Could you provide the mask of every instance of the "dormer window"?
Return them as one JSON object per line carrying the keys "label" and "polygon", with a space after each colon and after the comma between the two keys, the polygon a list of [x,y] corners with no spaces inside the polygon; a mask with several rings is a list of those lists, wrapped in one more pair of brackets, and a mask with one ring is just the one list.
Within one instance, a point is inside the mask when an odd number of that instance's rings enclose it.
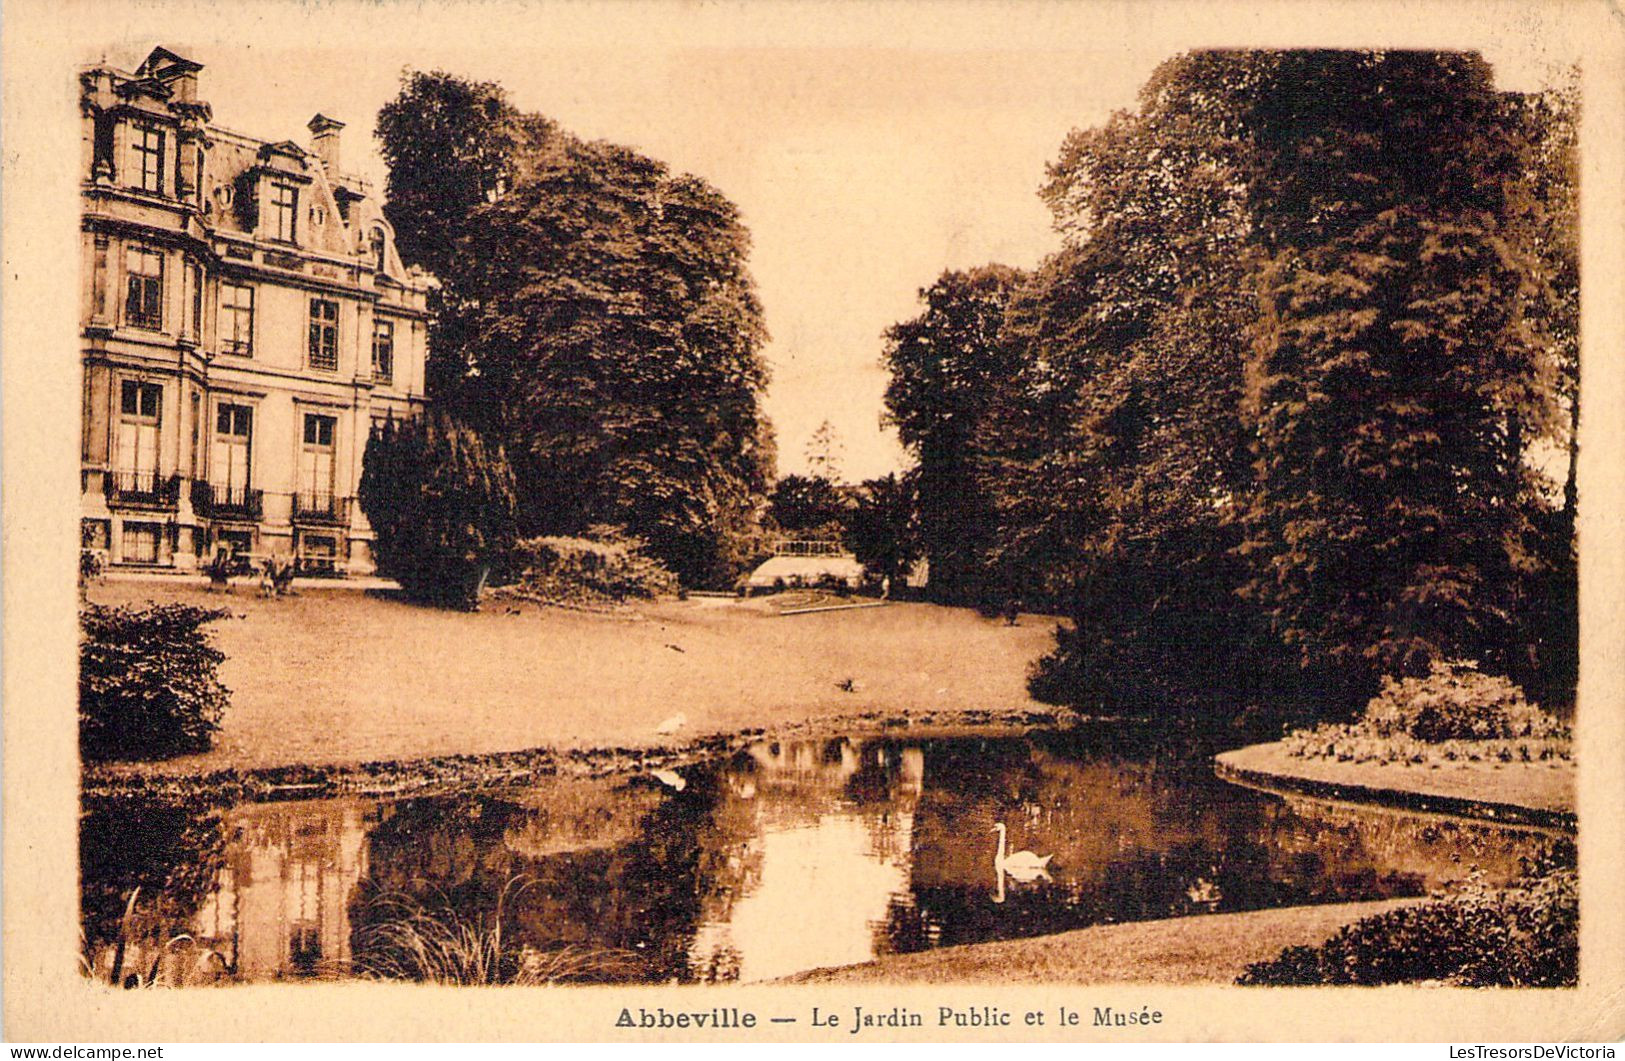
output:
{"label": "dormer window", "polygon": [[386,272],[386,237],[383,228],[379,226],[374,226],[371,231],[369,248],[376,270],[381,273]]}
{"label": "dormer window", "polygon": [[144,191],[159,194],[163,193],[164,152],[164,132],[158,127],[145,123],[136,123],[132,130],[132,149],[134,156],[133,173],[137,187]]}
{"label": "dormer window", "polygon": [[291,243],[296,242],[297,230],[298,189],[291,184],[273,183],[271,187],[271,238],[284,242]]}

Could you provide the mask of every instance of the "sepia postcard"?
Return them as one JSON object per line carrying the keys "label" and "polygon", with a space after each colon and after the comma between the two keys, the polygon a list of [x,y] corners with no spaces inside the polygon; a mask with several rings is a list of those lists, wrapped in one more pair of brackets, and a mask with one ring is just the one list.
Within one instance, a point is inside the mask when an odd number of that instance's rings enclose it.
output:
{"label": "sepia postcard", "polygon": [[344,1041],[1059,1042],[1377,1041],[1617,1043],[1625,1032],[1625,639],[1621,456],[1625,453],[1625,9],[1612,0],[1441,2],[472,2],[10,2],[4,53],[4,1031],[8,1042]]}

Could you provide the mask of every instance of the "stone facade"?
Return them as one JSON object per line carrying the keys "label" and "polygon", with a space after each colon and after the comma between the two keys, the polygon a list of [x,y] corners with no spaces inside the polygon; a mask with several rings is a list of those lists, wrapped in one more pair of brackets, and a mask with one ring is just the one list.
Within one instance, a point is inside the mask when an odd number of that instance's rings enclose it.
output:
{"label": "stone facade", "polygon": [[319,115],[312,119],[310,146],[262,141],[217,127],[198,91],[200,65],[159,47],[133,74],[99,64],[81,72],[82,322],[83,402],[81,511],[83,544],[117,565],[193,569],[223,547],[257,560],[274,554],[295,559],[302,570],[361,574],[373,571],[370,529],[355,499],[366,441],[374,423],[417,415],[425,407],[428,275],[402,266],[380,203],[367,183],[341,170],[341,122]]}

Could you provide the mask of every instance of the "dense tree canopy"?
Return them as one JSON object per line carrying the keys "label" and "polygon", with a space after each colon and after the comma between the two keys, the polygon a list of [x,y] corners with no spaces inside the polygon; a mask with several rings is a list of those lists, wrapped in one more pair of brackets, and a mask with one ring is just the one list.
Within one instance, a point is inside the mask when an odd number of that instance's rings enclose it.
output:
{"label": "dense tree canopy", "polygon": [[540,147],[555,131],[548,121],[518,113],[499,84],[471,82],[442,72],[411,71],[404,76],[400,93],[380,109],[376,129],[388,170],[384,211],[395,230],[397,249],[405,262],[420,265],[436,275],[449,275],[469,215],[479,206],[495,200],[513,181],[522,157]]}
{"label": "dense tree canopy", "polygon": [[847,517],[845,539],[854,556],[871,576],[899,580],[905,576],[921,556],[917,519],[918,505],[913,476],[890,474],[863,482],[858,490],[856,503]]}
{"label": "dense tree canopy", "polygon": [[781,531],[801,537],[822,537],[840,534],[850,510],[849,499],[834,482],[824,476],[804,476],[792,474],[781,477],[775,484],[769,496],[769,514],[773,524]]}
{"label": "dense tree canopy", "polygon": [[[1539,271],[1522,210],[1533,155],[1511,99],[1495,90],[1489,67],[1475,57],[1416,53],[1292,53],[1276,58],[1252,116],[1260,170],[1253,195],[1260,239],[1253,287],[1261,295],[1244,410],[1256,440],[1256,477],[1245,518],[1247,551],[1255,571],[1247,588],[1302,669],[1335,676],[1360,699],[1384,673],[1420,673],[1432,659],[1471,658],[1514,669],[1518,602],[1539,562],[1530,545],[1540,497],[1528,459],[1530,445],[1554,431],[1556,359],[1520,293]],[[1313,94],[1289,90],[1313,80]]]}
{"label": "dense tree canopy", "polygon": [[[537,117],[514,114],[497,89],[440,75],[418,75],[407,82],[379,133],[400,143],[387,156],[420,166],[426,149],[408,145],[420,135],[451,161],[440,176],[426,168],[404,186],[427,185],[423,207],[398,206],[400,227],[416,226],[450,246],[438,271],[442,287],[434,349],[441,400],[505,443],[518,483],[521,522],[527,534],[578,534],[595,525],[623,526],[688,583],[725,583],[752,554],[773,460],[771,432],[758,404],[767,374],[759,352],[767,334],[746,261],[749,239],[735,206],[702,179],[670,173],[663,164],[624,147],[576,140]],[[404,111],[424,98],[437,102],[422,132]],[[426,254],[438,247],[428,235],[418,245]],[[458,135],[441,135],[449,121]]]}
{"label": "dense tree canopy", "polygon": [[[1416,670],[1433,658],[1466,657],[1534,684],[1561,689],[1565,664],[1564,588],[1572,585],[1572,484],[1559,509],[1539,456],[1571,444],[1575,313],[1571,95],[1524,97],[1497,91],[1482,59],[1461,53],[1199,52],[1165,62],[1142,90],[1139,109],[1067,137],[1043,192],[1066,246],[1002,299],[998,321],[978,338],[995,375],[933,374],[950,345],[939,308],[892,331],[890,410],[920,461],[922,535],[945,534],[980,574],[983,594],[1017,591],[1058,606],[1073,619],[1033,680],[1042,697],[1089,706],[1234,710],[1246,702],[1295,700],[1331,712],[1362,700],[1381,674]],[[938,531],[928,516],[930,447],[942,440],[973,469],[956,466],[950,483],[985,498],[994,515]]]}
{"label": "dense tree canopy", "polygon": [[1215,684],[1215,674],[1254,676],[1257,668],[1240,662],[1252,650],[1255,628],[1235,607],[1234,512],[1249,470],[1240,421],[1248,322],[1256,309],[1246,283],[1245,153],[1236,140],[1237,118],[1253,79],[1220,56],[1203,52],[1164,63],[1142,92],[1142,110],[1067,138],[1044,192],[1067,244],[1013,300],[1003,341],[1018,352],[1024,378],[991,420],[989,449],[1005,448],[994,492],[1001,514],[1001,542],[1009,561],[1074,620],[1038,673],[1035,689],[1051,699],[1145,709],[1237,698],[1233,683]]}
{"label": "dense tree canopy", "polygon": [[994,532],[993,505],[981,485],[977,431],[995,397],[1015,374],[1016,363],[999,338],[1008,299],[1024,277],[1020,271],[996,264],[965,272],[947,271],[919,295],[926,308],[919,316],[888,329],[883,360],[891,375],[885,399],[888,416],[917,462],[912,481],[916,492],[920,541],[931,563],[933,591],[942,598],[961,599],[983,593]]}

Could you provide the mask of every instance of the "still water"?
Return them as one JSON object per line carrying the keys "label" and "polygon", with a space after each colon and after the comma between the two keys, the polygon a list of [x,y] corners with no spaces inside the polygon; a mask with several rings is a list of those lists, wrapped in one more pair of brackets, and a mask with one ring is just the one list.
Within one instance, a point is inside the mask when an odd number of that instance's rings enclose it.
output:
{"label": "still water", "polygon": [[[391,800],[341,800],[262,804],[205,814],[162,804],[87,806],[80,822],[85,964],[105,977],[122,938],[121,969],[168,969],[171,983],[343,976],[371,967],[405,910],[487,930],[501,922],[506,945],[574,956],[559,975],[583,980],[752,981],[939,946],[1045,934],[1096,924],[1305,904],[1419,895],[1475,874],[1491,884],[1507,882],[1550,837],[1535,831],[1277,797],[1217,780],[1206,748],[1115,726],[1018,736],[915,739],[868,737],[772,742],[667,775],[555,780],[499,792]],[[1002,822],[1010,850],[1052,856],[1043,873],[995,865]]]}

